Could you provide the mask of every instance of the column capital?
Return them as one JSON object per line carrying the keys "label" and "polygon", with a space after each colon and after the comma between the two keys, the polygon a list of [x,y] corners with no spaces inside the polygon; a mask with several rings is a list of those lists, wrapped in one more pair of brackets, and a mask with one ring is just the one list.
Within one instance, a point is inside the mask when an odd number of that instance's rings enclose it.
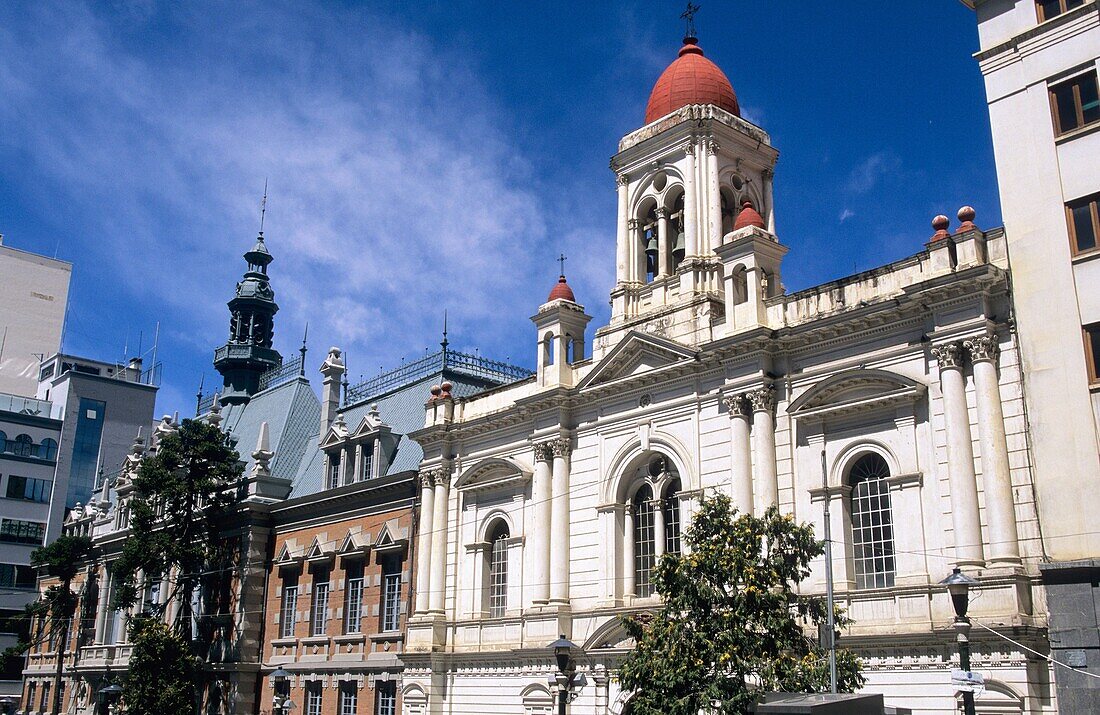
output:
{"label": "column capital", "polygon": [[570,441],[568,439],[560,438],[549,443],[550,447],[555,458],[566,457],[570,456],[572,449]]}
{"label": "column capital", "polygon": [[762,387],[748,392],[745,396],[751,405],[753,412],[763,412],[774,413],[776,405],[776,398],[774,385],[767,384]]}
{"label": "column capital", "polygon": [[989,336],[982,336],[967,340],[963,343],[963,347],[969,352],[973,362],[996,362],[1000,351],[999,344],[995,337]]}
{"label": "column capital", "polygon": [[748,417],[751,413],[748,401],[744,394],[731,394],[722,398],[728,410],[728,414],[731,419],[738,417]]}
{"label": "column capital", "polygon": [[683,150],[685,155],[693,157],[694,155],[696,143],[692,140],[688,140],[683,146]]}
{"label": "column capital", "polygon": [[711,138],[706,141],[706,148],[709,155],[715,155],[720,151],[720,146],[717,141]]}
{"label": "column capital", "polygon": [[537,462],[546,462],[551,460],[553,456],[552,446],[552,442],[543,442],[534,444],[534,457]]}
{"label": "column capital", "polygon": [[616,184],[621,187],[626,186],[629,182],[629,175],[626,173],[621,173],[616,176]]}
{"label": "column capital", "polygon": [[433,472],[436,470],[423,470],[419,472],[418,479],[421,488],[430,489],[434,486],[434,479]]}
{"label": "column capital", "polygon": [[931,352],[936,359],[940,370],[951,369],[961,369],[963,365],[964,352],[961,344],[957,342],[953,342],[932,347]]}
{"label": "column capital", "polygon": [[637,230],[640,225],[640,221],[636,218],[632,218],[627,221],[628,228],[631,230]]}
{"label": "column capital", "polygon": [[443,467],[435,467],[437,468],[424,469],[420,471],[419,476],[420,483],[422,487],[429,488],[433,486],[447,486],[449,482],[450,470]]}
{"label": "column capital", "polygon": [[761,173],[763,179],[768,180],[774,178],[774,169],[770,168],[764,168]]}
{"label": "column capital", "polygon": [[655,210],[656,215],[658,219],[663,219],[668,217],[669,213],[668,208],[660,207]]}

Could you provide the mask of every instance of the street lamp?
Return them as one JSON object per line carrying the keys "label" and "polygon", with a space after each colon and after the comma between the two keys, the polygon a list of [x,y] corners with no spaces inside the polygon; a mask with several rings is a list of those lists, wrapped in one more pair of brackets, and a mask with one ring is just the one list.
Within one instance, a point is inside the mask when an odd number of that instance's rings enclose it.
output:
{"label": "street lamp", "polygon": [[572,651],[580,649],[562,633],[558,639],[547,646],[554,651],[559,673],[548,676],[548,682],[552,687],[556,686],[558,690],[558,715],[566,715],[567,703],[576,697],[576,691],[587,685],[587,679],[583,673],[576,673],[575,663],[572,658]]}
{"label": "street lamp", "polygon": [[[969,636],[971,627],[970,619],[966,616],[969,602],[969,591],[970,587],[980,582],[963,574],[959,568],[955,567],[951,575],[941,581],[940,585],[946,586],[949,592],[955,612],[954,624],[960,659],[960,669],[968,674],[971,669]],[[975,715],[974,693],[970,690],[962,690],[962,696],[965,715]]]}
{"label": "street lamp", "polygon": [[0,699],[0,714],[5,715],[11,715],[15,701],[10,696],[6,696]]}
{"label": "street lamp", "polygon": [[274,689],[273,711],[274,715],[288,715],[291,708],[290,693],[290,683],[291,673],[280,667],[270,674]]}
{"label": "street lamp", "polygon": [[107,709],[108,715],[117,715],[118,711],[118,700],[124,689],[116,683],[112,683],[102,688],[98,692],[104,699],[107,705]]}

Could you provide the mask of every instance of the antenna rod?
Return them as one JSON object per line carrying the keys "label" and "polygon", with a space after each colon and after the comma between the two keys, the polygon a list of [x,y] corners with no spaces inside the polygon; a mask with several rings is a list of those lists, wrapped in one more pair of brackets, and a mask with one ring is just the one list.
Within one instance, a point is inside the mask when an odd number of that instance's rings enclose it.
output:
{"label": "antenna rod", "polygon": [[826,464],[826,456],[823,448],[821,454],[821,463],[824,494],[824,524],[827,615],[827,632],[826,637],[829,653],[830,693],[837,694],[837,674],[835,632],[834,594],[830,513],[830,498]]}
{"label": "antenna rod", "polygon": [[154,345],[152,351],[152,356],[150,370],[150,379],[151,381],[156,372],[157,354],[159,343],[159,321],[157,321],[155,330]]}

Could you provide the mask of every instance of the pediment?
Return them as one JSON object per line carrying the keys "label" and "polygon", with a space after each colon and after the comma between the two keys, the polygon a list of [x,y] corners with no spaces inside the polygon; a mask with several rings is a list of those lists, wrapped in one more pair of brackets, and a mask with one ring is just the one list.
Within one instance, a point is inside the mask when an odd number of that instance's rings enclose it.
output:
{"label": "pediment", "polygon": [[670,366],[695,360],[697,355],[696,351],[678,342],[656,336],[643,334],[637,331],[630,331],[578,384],[578,390],[626,379],[669,368]]}
{"label": "pediment", "polygon": [[787,411],[796,417],[824,416],[873,409],[914,402],[922,398],[926,391],[926,386],[907,377],[887,371],[874,369],[862,369],[849,371],[832,376],[813,386],[792,402]]}
{"label": "pediment", "polygon": [[384,523],[373,546],[375,551],[383,552],[397,550],[402,550],[408,545],[407,530],[400,527],[397,519],[391,519]]}
{"label": "pediment", "polygon": [[325,435],[320,444],[320,448],[323,450],[327,448],[337,447],[343,444],[347,438],[346,430],[342,430],[337,427],[343,423],[334,423],[328,430]]}
{"label": "pediment", "polygon": [[376,433],[383,430],[390,430],[389,426],[381,420],[379,414],[375,409],[363,416],[351,435],[352,438],[365,437]]}
{"label": "pediment", "polygon": [[304,557],[304,553],[300,547],[293,541],[284,542],[284,544],[275,561],[276,566],[286,566],[297,565]]}
{"label": "pediment", "polygon": [[369,547],[369,534],[365,534],[359,527],[355,527],[347,533],[338,551],[341,555],[345,555],[361,553]]}
{"label": "pediment", "polygon": [[532,472],[512,459],[496,458],[489,458],[479,462],[460,474],[455,483],[456,488],[465,491],[494,489],[526,483],[531,477]]}
{"label": "pediment", "polygon": [[334,553],[331,543],[324,540],[325,534],[319,534],[313,541],[306,553],[306,559],[310,561],[324,560],[332,557]]}

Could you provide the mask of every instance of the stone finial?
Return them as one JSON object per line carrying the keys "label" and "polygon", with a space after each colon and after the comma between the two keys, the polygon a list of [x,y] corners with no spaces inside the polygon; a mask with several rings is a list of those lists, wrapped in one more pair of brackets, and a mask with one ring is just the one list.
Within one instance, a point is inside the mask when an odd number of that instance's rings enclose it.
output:
{"label": "stone finial", "polygon": [[978,227],[973,223],[976,213],[974,208],[968,205],[960,208],[957,215],[961,223],[955,233],[960,233],[972,230],[978,230]]}
{"label": "stone finial", "polygon": [[256,446],[252,454],[254,462],[252,472],[252,477],[265,477],[270,476],[270,461],[275,454],[270,450],[269,427],[268,422],[264,420],[261,424]]}
{"label": "stone finial", "polygon": [[443,394],[443,390],[441,385],[436,384],[431,386],[430,391],[431,396],[431,400],[440,399]]}
{"label": "stone finial", "polygon": [[445,381],[441,383],[440,387],[442,395],[441,394],[442,398],[451,398],[452,396],[453,383],[449,381]]}
{"label": "stone finial", "polygon": [[948,230],[950,222],[948,216],[941,214],[934,217],[932,221],[932,227],[934,228],[935,232],[931,239],[933,241],[941,240],[946,238],[950,235]]}
{"label": "stone finial", "polygon": [[345,364],[342,358],[342,352],[338,347],[332,346],[329,350],[325,360],[319,370],[326,378],[333,377],[339,378],[344,372]]}

